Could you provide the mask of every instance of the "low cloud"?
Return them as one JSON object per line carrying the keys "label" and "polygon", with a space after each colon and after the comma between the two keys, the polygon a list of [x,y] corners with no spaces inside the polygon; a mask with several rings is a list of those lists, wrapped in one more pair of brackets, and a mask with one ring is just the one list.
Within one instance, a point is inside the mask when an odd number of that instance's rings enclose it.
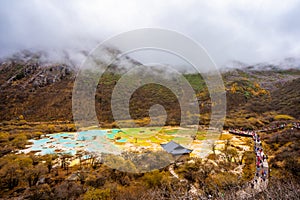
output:
{"label": "low cloud", "polygon": [[249,0],[239,2],[231,0],[227,1],[202,1],[190,0],[186,1],[172,0],[161,1],[157,0],[151,1],[143,1],[89,0],[85,1],[75,0],[45,0],[41,1],[35,0],[20,1],[16,0],[1,0],[0,5],[0,57],[7,56],[17,51],[24,49],[63,52],[72,52],[71,58],[78,62],[78,52],[85,50],[89,51],[98,43],[116,34],[137,28],[152,27],[166,28],[180,32],[194,39],[206,48],[208,52],[219,66],[231,60],[239,60],[243,62],[250,63],[279,59],[291,56],[299,56],[300,40],[299,12],[300,4],[295,0],[280,1],[262,0],[253,2]]}

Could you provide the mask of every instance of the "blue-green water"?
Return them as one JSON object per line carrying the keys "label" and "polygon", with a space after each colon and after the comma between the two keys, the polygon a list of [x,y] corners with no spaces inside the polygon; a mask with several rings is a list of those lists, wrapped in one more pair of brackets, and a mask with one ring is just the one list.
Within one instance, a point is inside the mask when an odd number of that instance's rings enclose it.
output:
{"label": "blue-green water", "polygon": [[116,133],[109,133],[111,134],[107,134],[106,137],[110,139],[114,139]]}
{"label": "blue-green water", "polygon": [[127,142],[127,139],[126,138],[117,140],[115,141],[121,143]]}
{"label": "blue-green water", "polygon": [[[112,140],[115,134],[120,131],[117,129],[113,129],[110,134],[107,133],[107,130],[91,130],[74,133],[63,133],[47,134],[45,138],[40,139],[36,140],[29,140],[33,143],[28,149],[24,150],[28,152],[33,151],[37,151],[40,155],[59,153],[65,153],[69,154],[74,155],[80,150],[88,151],[93,152],[105,152],[116,151],[117,147],[113,143],[113,141],[109,141],[106,137],[111,138],[107,136],[109,135],[113,135]],[[126,142],[123,139],[122,142]]]}

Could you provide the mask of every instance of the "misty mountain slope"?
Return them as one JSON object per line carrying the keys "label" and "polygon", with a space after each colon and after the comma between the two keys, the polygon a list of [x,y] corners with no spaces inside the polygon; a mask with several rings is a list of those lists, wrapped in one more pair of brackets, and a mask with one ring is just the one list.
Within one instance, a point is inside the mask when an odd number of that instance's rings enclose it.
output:
{"label": "misty mountain slope", "polygon": [[[0,120],[7,120],[14,119],[20,115],[24,116],[26,120],[33,121],[66,120],[72,120],[72,93],[75,76],[77,69],[65,64],[51,64],[41,62],[38,57],[28,55],[26,59],[17,57],[8,59],[3,61],[0,66],[0,86],[1,90],[0,97]],[[295,117],[299,118],[299,111],[294,111],[299,104],[299,89],[300,70],[296,69],[274,69],[256,70],[245,67],[240,69],[232,69],[222,72],[222,75],[226,89],[228,118],[236,119],[236,117],[245,118],[248,116],[257,117],[263,113],[273,111],[284,114],[289,114]],[[154,84],[139,88],[132,96],[130,102],[130,114],[133,119],[143,119],[149,115],[148,110],[151,106],[158,103],[163,104],[168,114],[168,124],[177,124],[180,119],[178,116],[180,112],[177,99],[172,93],[165,88]],[[98,119],[102,122],[107,123],[114,123],[111,108],[111,97],[113,89],[126,69],[142,64],[128,57],[123,57],[110,66],[110,70],[104,73],[99,83],[95,97],[96,101],[96,111]],[[184,74],[185,78],[190,82],[197,95],[200,110],[204,117],[200,121],[204,123],[208,123],[211,104],[208,91],[204,81],[199,75],[193,74]],[[236,123],[233,119],[232,123]]]}
{"label": "misty mountain slope", "polygon": [[277,67],[272,68],[269,64],[265,64],[267,65],[261,65],[261,67],[257,69],[250,66],[246,67],[242,67],[239,69],[233,69],[227,70],[223,73],[223,77],[225,81],[233,81],[238,80],[245,79],[249,80],[253,82],[257,82],[261,87],[270,91],[274,90],[282,86],[287,82],[300,77],[300,68],[291,68],[285,69]]}

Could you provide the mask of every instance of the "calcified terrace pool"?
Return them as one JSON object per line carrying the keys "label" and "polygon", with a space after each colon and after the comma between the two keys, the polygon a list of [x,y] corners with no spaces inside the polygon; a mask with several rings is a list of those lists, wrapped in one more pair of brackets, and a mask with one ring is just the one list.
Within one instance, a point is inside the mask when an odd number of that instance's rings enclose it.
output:
{"label": "calcified terrace pool", "polygon": [[[74,155],[79,151],[105,152],[112,149],[114,145],[111,139],[107,138],[107,134],[108,130],[90,130],[86,131],[72,133],[62,133],[46,134],[43,138],[35,140],[29,140],[32,144],[28,146],[30,148],[20,151],[26,153],[31,152],[35,152],[40,155],[60,153],[64,153]],[[111,134],[115,134],[120,130],[113,129]]]}
{"label": "calcified terrace pool", "polygon": [[[89,152],[102,153],[119,154],[125,150],[130,150],[137,151],[146,149],[155,150],[162,150],[160,144],[169,142],[171,140],[191,148],[190,144],[193,143],[193,137],[190,136],[196,131],[190,129],[186,129],[171,127],[145,127],[143,128],[129,128],[121,129],[93,130],[89,130],[72,133],[57,133],[44,135],[41,139],[28,140],[33,144],[26,146],[29,148],[19,151],[26,153],[33,152],[38,155],[53,154],[68,154],[75,155],[79,152]],[[205,138],[202,134],[201,138]]]}

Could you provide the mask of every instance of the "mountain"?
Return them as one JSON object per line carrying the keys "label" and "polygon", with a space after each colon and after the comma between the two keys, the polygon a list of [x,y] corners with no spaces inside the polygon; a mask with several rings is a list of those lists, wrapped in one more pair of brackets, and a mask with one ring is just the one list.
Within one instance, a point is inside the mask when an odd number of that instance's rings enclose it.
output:
{"label": "mountain", "polygon": [[[1,60],[0,71],[0,86],[1,90],[0,99],[0,120],[11,120],[23,115],[26,120],[31,121],[38,121],[65,120],[72,121],[72,91],[78,68],[69,64],[45,62],[41,59],[43,53],[38,53],[24,52],[18,56]],[[300,104],[299,99],[299,90],[300,71],[298,63],[300,59],[294,59],[290,58],[285,60],[280,65],[268,64],[259,64],[251,66],[237,62],[232,66],[222,71],[222,75],[226,89],[227,97],[227,120],[224,126],[242,126],[246,125],[251,127],[260,126],[268,122],[270,113],[287,114],[299,119],[300,117],[298,110]],[[149,108],[155,104],[162,104],[168,113],[167,124],[177,124],[180,120],[180,108],[175,95],[165,87],[152,84],[139,88],[132,96],[130,102],[130,113],[132,118],[137,119],[143,119],[149,117]],[[116,84],[126,70],[134,66],[142,64],[128,57],[118,58],[115,63],[111,64],[109,70],[105,72],[100,80],[96,95],[96,110],[98,119],[104,123],[114,123],[111,108],[111,94]],[[194,74],[184,74],[185,78],[189,81],[196,93],[199,101],[199,106],[202,115],[200,121],[204,124],[209,123],[210,104],[211,104],[207,88],[201,76]]]}

